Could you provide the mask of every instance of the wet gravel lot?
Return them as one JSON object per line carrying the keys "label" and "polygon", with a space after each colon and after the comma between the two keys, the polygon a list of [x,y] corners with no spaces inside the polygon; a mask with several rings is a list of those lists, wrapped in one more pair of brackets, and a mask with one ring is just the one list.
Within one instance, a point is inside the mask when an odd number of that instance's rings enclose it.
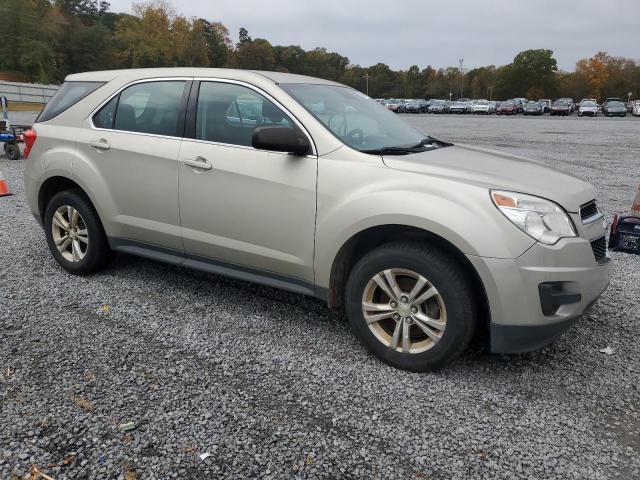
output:
{"label": "wet gravel lot", "polygon": [[[0,199],[0,478],[23,478],[34,466],[54,478],[254,478],[579,479],[640,478],[640,257],[614,253],[612,284],[592,310],[558,342],[537,352],[502,357],[474,348],[448,368],[437,373],[415,374],[395,370],[374,359],[356,342],[341,314],[330,313],[319,300],[122,255],[103,274],[80,278],[62,272],[48,252],[43,233],[26,206],[23,193],[24,160],[12,162],[0,154],[0,167],[16,195]],[[494,117],[410,115],[407,120],[433,136],[447,140],[476,144],[535,158],[595,183],[606,216],[628,209],[639,181],[640,119]],[[610,345],[612,356],[597,351]]]}

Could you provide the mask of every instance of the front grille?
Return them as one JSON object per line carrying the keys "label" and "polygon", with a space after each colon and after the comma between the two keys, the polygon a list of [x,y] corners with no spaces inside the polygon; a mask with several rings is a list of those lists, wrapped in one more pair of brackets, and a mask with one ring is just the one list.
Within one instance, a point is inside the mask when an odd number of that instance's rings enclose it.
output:
{"label": "front grille", "polygon": [[598,214],[599,212],[595,199],[585,204],[580,207],[580,217],[583,222],[588,219]]}
{"label": "front grille", "polygon": [[607,248],[606,236],[604,236],[590,242],[593,252],[595,258],[597,262],[602,262],[602,260],[606,258]]}

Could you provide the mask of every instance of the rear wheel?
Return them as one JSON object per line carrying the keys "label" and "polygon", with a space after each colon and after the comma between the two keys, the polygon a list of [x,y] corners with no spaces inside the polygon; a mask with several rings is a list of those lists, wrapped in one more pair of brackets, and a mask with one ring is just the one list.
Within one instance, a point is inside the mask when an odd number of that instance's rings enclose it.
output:
{"label": "rear wheel", "polygon": [[21,153],[18,145],[16,144],[11,144],[7,143],[4,145],[4,149],[5,153],[10,160],[18,160],[20,157]]}
{"label": "rear wheel", "polygon": [[382,246],[365,255],[352,270],[348,281],[345,295],[347,312],[352,330],[367,348],[381,360],[396,367],[412,371],[424,371],[438,369],[457,357],[468,345],[476,325],[476,307],[471,286],[464,270],[455,258],[443,251],[432,246],[416,243],[390,243]]}
{"label": "rear wheel", "polygon": [[57,193],[49,202],[46,208],[44,220],[45,233],[48,245],[56,261],[66,270],[73,274],[84,275],[98,271],[106,265],[111,255],[106,235],[96,210],[81,190],[70,190]]}

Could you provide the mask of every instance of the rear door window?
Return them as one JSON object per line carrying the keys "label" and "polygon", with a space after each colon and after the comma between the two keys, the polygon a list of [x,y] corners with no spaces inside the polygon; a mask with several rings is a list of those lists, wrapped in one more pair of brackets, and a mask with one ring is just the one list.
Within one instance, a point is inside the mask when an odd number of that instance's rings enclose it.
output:
{"label": "rear door window", "polygon": [[96,128],[109,129],[113,129],[115,117],[116,110],[118,103],[119,96],[114,96],[107,104],[102,107],[98,113],[94,115],[93,120],[94,125]]}
{"label": "rear door window", "polygon": [[45,122],[54,118],[77,103],[106,83],[104,82],[65,82],[59,89],[53,97],[47,104],[35,122]]}
{"label": "rear door window", "polygon": [[[118,130],[168,136],[179,136],[181,121],[183,123],[181,103],[186,83],[185,81],[158,81],[140,83],[127,88],[120,93],[112,128]],[[108,103],[94,118],[95,125],[98,118],[109,105]],[[103,115],[108,118],[108,112]]]}

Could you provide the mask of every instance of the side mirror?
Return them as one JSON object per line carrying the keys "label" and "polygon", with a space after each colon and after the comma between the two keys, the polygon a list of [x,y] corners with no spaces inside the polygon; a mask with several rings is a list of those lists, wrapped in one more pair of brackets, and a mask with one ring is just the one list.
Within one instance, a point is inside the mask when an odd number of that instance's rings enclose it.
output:
{"label": "side mirror", "polygon": [[254,129],[252,137],[252,146],[256,149],[290,153],[301,156],[306,155],[310,150],[310,145],[308,139],[298,130],[283,126],[263,126]]}

